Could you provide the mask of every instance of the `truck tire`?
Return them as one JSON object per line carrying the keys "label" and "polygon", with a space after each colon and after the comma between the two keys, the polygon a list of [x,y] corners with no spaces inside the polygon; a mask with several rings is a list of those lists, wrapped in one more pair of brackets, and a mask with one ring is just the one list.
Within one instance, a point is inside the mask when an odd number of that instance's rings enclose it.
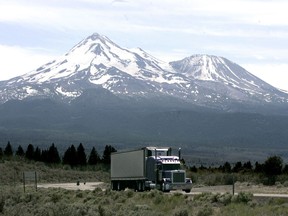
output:
{"label": "truck tire", "polygon": [[137,181],[137,191],[142,192],[144,191],[144,182],[143,181],[139,181],[138,183]]}
{"label": "truck tire", "polygon": [[169,190],[165,189],[165,184],[163,183],[162,182],[161,189],[165,194],[165,192],[169,193],[171,191],[168,189]]}
{"label": "truck tire", "polygon": [[121,184],[119,180],[118,182],[115,183],[117,183],[116,190],[119,191],[121,190]]}

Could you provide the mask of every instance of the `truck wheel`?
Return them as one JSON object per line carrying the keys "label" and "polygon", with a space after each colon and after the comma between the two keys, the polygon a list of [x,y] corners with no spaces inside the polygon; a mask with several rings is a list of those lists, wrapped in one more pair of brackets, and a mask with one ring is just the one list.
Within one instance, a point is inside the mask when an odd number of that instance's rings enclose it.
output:
{"label": "truck wheel", "polygon": [[117,184],[117,191],[120,191],[121,189],[120,181],[118,181]]}
{"label": "truck wheel", "polygon": [[162,183],[161,188],[164,193],[167,192],[167,193],[171,191],[168,189],[169,190],[165,189],[165,185],[166,184]]}
{"label": "truck wheel", "polygon": [[191,191],[191,189],[187,189],[189,190],[183,190],[187,193],[190,193]]}
{"label": "truck wheel", "polygon": [[135,191],[142,192],[144,190],[143,187],[143,182],[142,181],[138,181],[137,183],[136,181]]}

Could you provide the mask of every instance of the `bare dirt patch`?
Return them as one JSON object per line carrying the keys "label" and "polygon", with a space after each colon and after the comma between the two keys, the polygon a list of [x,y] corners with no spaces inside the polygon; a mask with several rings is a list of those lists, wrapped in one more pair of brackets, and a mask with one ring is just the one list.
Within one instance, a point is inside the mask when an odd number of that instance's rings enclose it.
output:
{"label": "bare dirt patch", "polygon": [[44,184],[38,184],[38,187],[43,188],[61,188],[69,190],[93,190],[97,188],[103,189],[107,188],[107,184],[103,182],[77,182],[73,183],[62,183]]}

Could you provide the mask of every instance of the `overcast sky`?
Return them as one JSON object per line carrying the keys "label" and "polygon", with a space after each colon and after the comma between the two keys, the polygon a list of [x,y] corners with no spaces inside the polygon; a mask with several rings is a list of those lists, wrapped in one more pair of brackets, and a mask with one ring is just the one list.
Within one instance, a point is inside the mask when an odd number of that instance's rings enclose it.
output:
{"label": "overcast sky", "polygon": [[260,78],[276,87],[288,90],[288,0],[282,0],[153,0],[149,1],[144,0],[54,0],[0,0],[0,80],[8,79],[28,72],[67,52],[77,43],[95,32],[107,36],[118,45],[128,48],[139,47],[156,57],[163,60],[178,60],[194,54],[208,54],[222,56],[240,65]]}

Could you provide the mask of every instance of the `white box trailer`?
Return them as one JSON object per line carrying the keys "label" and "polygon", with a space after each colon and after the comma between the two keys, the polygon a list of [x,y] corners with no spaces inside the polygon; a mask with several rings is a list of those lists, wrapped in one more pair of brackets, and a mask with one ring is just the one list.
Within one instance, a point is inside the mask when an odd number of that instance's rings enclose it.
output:
{"label": "white box trailer", "polygon": [[116,152],[111,155],[111,179],[116,180],[138,179],[145,179],[145,150],[141,149],[137,150],[136,150],[124,152]]}
{"label": "white box trailer", "polygon": [[122,190],[126,188],[131,188],[140,191],[148,190],[156,188],[167,192],[174,189],[181,189],[187,192],[191,192],[192,182],[190,178],[186,178],[186,172],[180,168],[180,160],[178,156],[171,155],[171,148],[163,147],[145,147],[140,149],[111,153],[111,186],[112,190]]}

